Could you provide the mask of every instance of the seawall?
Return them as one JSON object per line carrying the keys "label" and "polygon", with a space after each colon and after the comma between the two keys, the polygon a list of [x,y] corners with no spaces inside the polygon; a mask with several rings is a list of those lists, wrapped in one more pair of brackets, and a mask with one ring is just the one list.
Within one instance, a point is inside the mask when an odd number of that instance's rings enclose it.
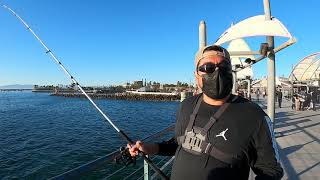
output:
{"label": "seawall", "polygon": [[[176,101],[180,100],[180,95],[174,95],[154,94],[142,94],[122,93],[117,93],[107,94],[91,93],[87,93],[91,98],[98,99],[108,99],[127,100],[137,100],[156,101]],[[81,93],[63,93],[57,92],[59,93],[53,93],[50,95],[55,96],[60,96],[74,98],[85,98],[85,96]]]}

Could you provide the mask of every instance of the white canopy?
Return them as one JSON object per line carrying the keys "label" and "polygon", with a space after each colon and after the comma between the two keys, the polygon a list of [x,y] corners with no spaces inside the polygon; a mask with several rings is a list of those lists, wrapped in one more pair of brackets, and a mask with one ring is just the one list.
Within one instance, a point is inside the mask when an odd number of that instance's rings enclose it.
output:
{"label": "white canopy", "polygon": [[[227,49],[228,49],[229,52],[236,51],[251,51],[251,50],[245,40],[241,39],[236,39],[231,41]],[[231,61],[232,65],[240,64],[241,65],[248,65],[243,60],[247,58],[254,60],[256,58],[252,55],[247,55],[235,56],[231,55]],[[253,71],[251,66],[249,66],[241,71],[237,72],[237,79],[244,79],[248,76],[252,78],[253,78]]]}
{"label": "white canopy", "polygon": [[274,18],[271,19],[273,20],[265,20],[265,15],[258,15],[246,19],[232,26],[223,33],[220,37],[215,44],[218,45],[228,42],[232,40],[246,37],[259,36],[274,36],[292,38],[292,36],[286,28],[278,19]]}
{"label": "white canopy", "polygon": [[[258,80],[252,83],[252,87],[255,88],[267,88],[267,83],[268,85],[267,80],[267,78],[263,78],[263,79]],[[280,81],[279,77],[276,77],[275,80],[276,86],[283,86],[282,82]],[[287,85],[286,83],[285,85]]]}

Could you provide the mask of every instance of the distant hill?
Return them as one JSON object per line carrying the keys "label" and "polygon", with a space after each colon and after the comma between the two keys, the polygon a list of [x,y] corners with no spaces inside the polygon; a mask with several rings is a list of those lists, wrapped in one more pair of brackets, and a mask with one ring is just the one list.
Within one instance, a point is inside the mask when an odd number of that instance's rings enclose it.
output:
{"label": "distant hill", "polygon": [[10,85],[0,86],[0,89],[32,89],[33,87],[33,85],[25,84],[27,85],[13,84],[15,85]]}

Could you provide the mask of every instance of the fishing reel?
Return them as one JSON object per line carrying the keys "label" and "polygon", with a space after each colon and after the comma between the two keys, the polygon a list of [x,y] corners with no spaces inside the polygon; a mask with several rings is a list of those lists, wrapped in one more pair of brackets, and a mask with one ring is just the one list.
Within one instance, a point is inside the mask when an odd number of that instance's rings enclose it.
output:
{"label": "fishing reel", "polygon": [[124,147],[120,147],[120,152],[119,154],[115,156],[114,161],[118,164],[122,164],[126,166],[130,165],[131,164],[136,165],[136,157],[132,157],[130,153],[128,148]]}

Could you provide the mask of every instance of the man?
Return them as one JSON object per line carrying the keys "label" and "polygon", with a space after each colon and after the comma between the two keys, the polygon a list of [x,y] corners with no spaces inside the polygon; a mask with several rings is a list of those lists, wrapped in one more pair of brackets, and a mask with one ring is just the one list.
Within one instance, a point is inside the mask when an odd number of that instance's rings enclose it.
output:
{"label": "man", "polygon": [[296,111],[300,111],[301,109],[301,101],[299,100],[303,99],[299,97],[301,96],[297,93],[296,95],[295,93],[295,101]]}
{"label": "man", "polygon": [[259,103],[260,92],[259,88],[258,90],[257,88],[256,93],[257,100]]}
{"label": "man", "polygon": [[281,108],[282,101],[282,97],[283,95],[281,89],[279,89],[278,93],[277,91],[277,96],[279,108]]}
{"label": "man", "polygon": [[310,89],[306,94],[305,98],[306,97],[305,105],[306,103],[305,107],[306,106],[308,111],[309,110],[311,109],[311,103],[312,97]]}
{"label": "man", "polygon": [[316,111],[317,95],[317,91],[315,89],[312,93],[311,97],[313,106],[312,105],[313,111]]}
{"label": "man", "polygon": [[168,156],[176,155],[171,174],[171,179],[177,179],[181,180],[188,179],[196,180],[200,179],[235,179],[240,180],[248,179],[250,166],[256,175],[256,179],[281,179],[283,172],[278,160],[277,149],[272,134],[269,129],[270,121],[268,117],[259,106],[243,98],[231,94],[232,86],[232,71],[229,53],[222,47],[213,45],[205,47],[199,51],[195,59],[195,76],[198,86],[202,89],[202,93],[184,100],[181,105],[177,113],[177,119],[175,129],[175,138],[168,141],[157,144],[144,144],[138,140],[135,145],[127,145],[132,156],[134,156],[138,153],[138,149],[147,154],[170,155]]}
{"label": "man", "polygon": [[297,103],[295,103],[296,99],[296,94],[293,94],[291,99],[292,105],[292,110],[294,110],[296,106],[295,104]]}

